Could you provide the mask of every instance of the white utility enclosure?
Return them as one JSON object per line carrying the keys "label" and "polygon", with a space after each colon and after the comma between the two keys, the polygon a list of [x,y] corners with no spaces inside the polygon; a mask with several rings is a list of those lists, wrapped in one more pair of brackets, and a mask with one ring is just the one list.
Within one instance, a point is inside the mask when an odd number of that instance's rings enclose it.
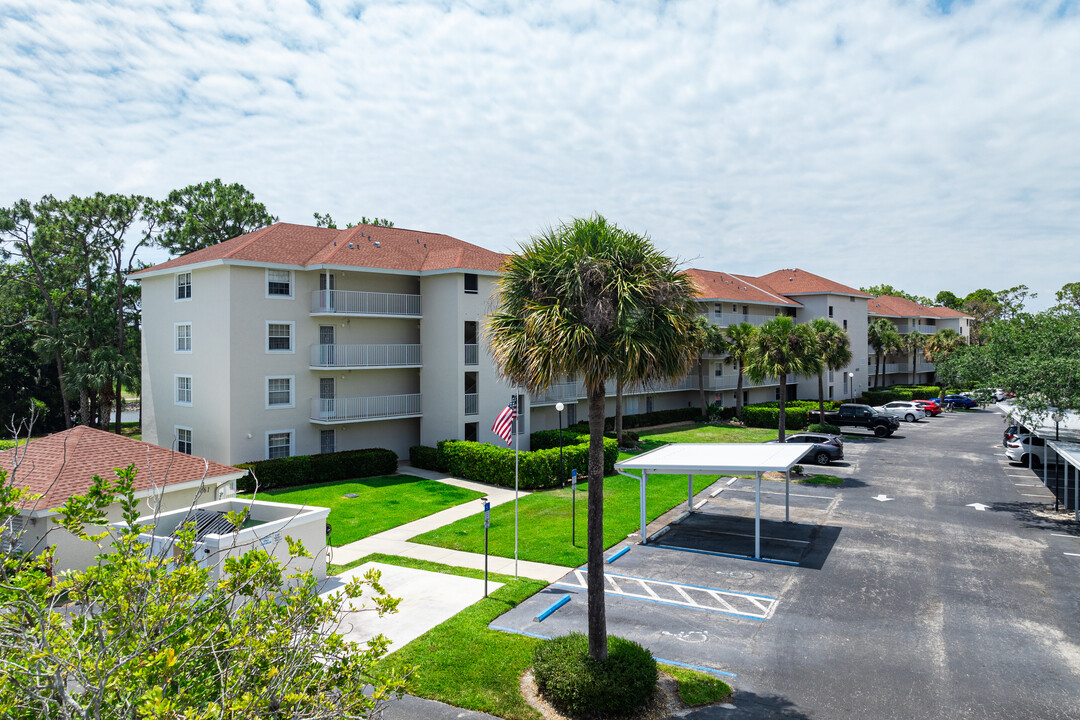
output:
{"label": "white utility enclosure", "polygon": [[646,485],[650,474],[688,474],[688,511],[693,512],[693,474],[740,475],[753,474],[755,478],[755,558],[760,559],[761,483],[762,472],[785,472],[785,520],[790,522],[790,469],[801,460],[807,451],[806,445],[790,445],[779,443],[744,444],[728,443],[687,443],[666,445],[616,463],[615,468],[619,474],[640,479],[640,530],[643,544],[647,543],[646,528]]}

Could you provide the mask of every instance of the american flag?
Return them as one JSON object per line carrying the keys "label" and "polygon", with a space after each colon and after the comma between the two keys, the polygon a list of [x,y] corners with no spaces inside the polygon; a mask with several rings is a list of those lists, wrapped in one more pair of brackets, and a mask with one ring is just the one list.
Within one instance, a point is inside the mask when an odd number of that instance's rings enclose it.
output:
{"label": "american flag", "polygon": [[514,421],[517,416],[517,396],[513,394],[508,405],[497,417],[492,427],[492,431],[501,438],[510,446],[512,443]]}

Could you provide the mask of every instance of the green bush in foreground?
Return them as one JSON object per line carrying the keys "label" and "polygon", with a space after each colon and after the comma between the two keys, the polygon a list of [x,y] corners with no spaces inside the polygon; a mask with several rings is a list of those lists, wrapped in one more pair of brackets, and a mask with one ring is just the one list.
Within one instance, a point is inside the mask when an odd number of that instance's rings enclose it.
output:
{"label": "green bush in foreground", "polygon": [[808,425],[807,432],[832,434],[837,435],[841,434],[840,428],[834,425],[828,424],[819,424],[816,423]]}
{"label": "green bush in foreground", "polygon": [[534,674],[540,693],[558,709],[574,717],[621,716],[629,714],[643,707],[653,697],[658,679],[657,665],[648,650],[636,643],[616,636],[608,637],[608,658],[604,661],[597,661],[589,656],[587,637],[577,632],[540,643],[533,652]]}
{"label": "green bush in foreground", "polygon": [[436,448],[420,445],[410,446],[410,464],[416,468],[439,471],[438,460],[438,454]]}

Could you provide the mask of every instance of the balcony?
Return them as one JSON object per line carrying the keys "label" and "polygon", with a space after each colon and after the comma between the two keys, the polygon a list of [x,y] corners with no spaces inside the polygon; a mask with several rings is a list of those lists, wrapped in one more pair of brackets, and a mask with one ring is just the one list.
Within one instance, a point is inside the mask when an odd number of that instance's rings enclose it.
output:
{"label": "balcony", "polygon": [[464,414],[468,416],[471,415],[478,415],[478,393],[465,393],[464,397],[465,401],[465,409]]}
{"label": "balcony", "polygon": [[579,399],[587,397],[582,383],[575,382],[553,383],[542,395],[530,398],[531,406],[552,405],[558,402],[571,403],[576,403]]}
{"label": "balcony", "polygon": [[465,365],[478,365],[478,344],[464,344],[465,352]]}
{"label": "balcony", "polygon": [[936,369],[936,363],[921,362],[916,364],[916,372],[934,372]]}
{"label": "balcony", "polygon": [[910,372],[910,366],[908,363],[907,365],[899,363],[886,363],[882,365],[882,372],[887,374],[890,373],[897,373]]}
{"label": "balcony", "polygon": [[934,325],[916,324],[909,324],[904,328],[897,330],[902,334],[907,334],[913,332],[917,332],[923,334],[935,334],[938,328]]}
{"label": "balcony", "polygon": [[713,323],[722,327],[727,327],[744,322],[750,323],[751,325],[760,326],[773,319],[773,316],[727,313],[719,313],[713,312],[708,314]]}
{"label": "balcony", "polygon": [[328,424],[352,422],[362,422],[387,419],[421,417],[421,394],[406,394],[404,395],[376,396],[345,398],[311,398],[311,422],[318,424]]}
{"label": "balcony", "polygon": [[310,346],[310,368],[315,369],[324,368],[347,369],[362,369],[412,367],[421,367],[421,345],[399,344],[315,344]]}
{"label": "balcony", "polygon": [[421,296],[408,294],[338,290],[318,290],[312,292],[311,315],[336,315],[382,317],[421,317]]}

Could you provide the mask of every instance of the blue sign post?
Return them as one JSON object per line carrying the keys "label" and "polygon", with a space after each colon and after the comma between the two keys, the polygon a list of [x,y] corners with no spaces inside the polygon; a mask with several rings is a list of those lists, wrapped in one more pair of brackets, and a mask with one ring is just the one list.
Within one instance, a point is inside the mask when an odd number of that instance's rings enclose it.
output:
{"label": "blue sign post", "polygon": [[572,480],[572,545],[576,547],[576,497],[577,475],[577,468],[573,469],[571,478]]}
{"label": "blue sign post", "polygon": [[488,539],[490,524],[490,503],[487,497],[483,497],[481,500],[483,504],[484,514],[485,545],[484,578],[484,598],[488,597]]}

